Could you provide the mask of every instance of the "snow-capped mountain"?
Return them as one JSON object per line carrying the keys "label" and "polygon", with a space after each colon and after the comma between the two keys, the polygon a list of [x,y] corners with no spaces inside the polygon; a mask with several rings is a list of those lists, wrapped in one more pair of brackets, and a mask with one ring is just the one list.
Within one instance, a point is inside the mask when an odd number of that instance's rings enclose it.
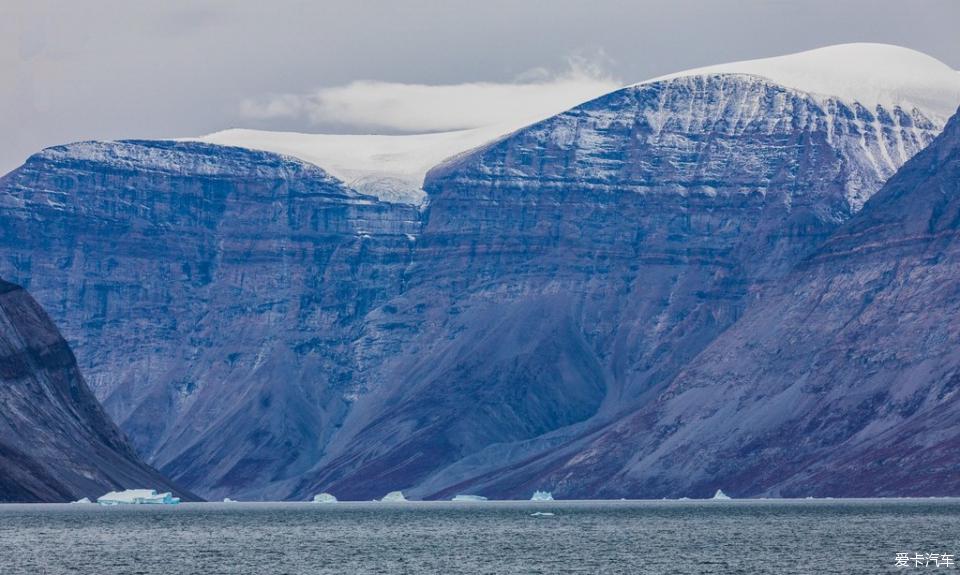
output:
{"label": "snow-capped mountain", "polygon": [[[488,485],[492,495],[514,495],[527,485],[499,483],[486,475],[534,458],[543,462],[564,446],[651,403],[691,361],[737,321],[768,284],[777,283],[865,204],[889,176],[940,133],[948,105],[960,105],[960,74],[920,53],[882,45],[847,45],[787,57],[692,71],[624,88],[527,127],[465,135],[358,137],[227,132],[207,138],[248,148],[189,142],[110,142],[67,145],[41,152],[0,182],[0,273],[28,285],[63,327],[104,404],[151,462],[205,496],[298,497],[326,490],[341,498],[369,498],[397,488],[421,497],[455,492],[461,482]],[[889,67],[860,92],[854,80],[879,62]],[[590,495],[595,484],[586,478],[567,494]],[[422,210],[413,205],[421,187],[429,197]]]}
{"label": "snow-capped mountain", "polygon": [[[860,105],[874,112],[878,106],[890,112],[898,108],[908,114],[917,108],[940,126],[953,113],[960,91],[957,73],[939,61],[922,53],[890,45],[862,43],[832,46],[786,56],[723,64],[676,73],[643,82],[649,84],[685,77],[740,74],[760,77],[774,84],[804,92],[818,101],[828,114],[835,101],[844,102],[850,109]],[[446,159],[493,141],[527,125],[535,123],[562,111],[557,110],[517,122],[451,132],[409,135],[347,135],[313,134],[237,129],[227,130],[199,137],[196,141],[261,150],[292,156],[319,166],[354,189],[389,201],[420,204],[425,196],[422,188],[426,173]],[[893,141],[892,150],[873,150],[881,154],[873,159],[888,169],[896,162],[902,163],[907,151]],[[880,126],[868,125],[865,130]]]}
{"label": "snow-capped mountain", "polygon": [[0,280],[0,470],[0,502],[64,502],[86,497],[94,498],[112,489],[126,487],[150,487],[176,491],[191,498],[141,461],[118,429],[108,418],[88,388],[78,369],[71,350],[40,306],[21,287]]}

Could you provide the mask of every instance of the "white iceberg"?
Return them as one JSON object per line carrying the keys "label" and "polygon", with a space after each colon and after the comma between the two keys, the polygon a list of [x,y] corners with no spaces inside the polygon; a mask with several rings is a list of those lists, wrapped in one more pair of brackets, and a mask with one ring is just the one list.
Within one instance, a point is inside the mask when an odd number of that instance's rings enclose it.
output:
{"label": "white iceberg", "polygon": [[180,499],[172,496],[170,492],[159,493],[155,490],[151,489],[129,489],[122,491],[112,491],[98,498],[97,502],[101,505],[147,504],[161,504],[170,505],[180,503]]}
{"label": "white iceberg", "polygon": [[232,499],[228,497],[226,497],[223,499],[223,503],[237,503],[237,501]]}
{"label": "white iceberg", "polygon": [[712,499],[715,500],[729,500],[732,498],[727,495],[720,489],[718,489]]}
{"label": "white iceberg", "polygon": [[381,500],[381,502],[388,502],[386,503],[395,502],[404,502],[408,501],[402,492],[403,491],[393,491],[385,495]]}
{"label": "white iceberg", "polygon": [[476,495],[462,494],[458,494],[451,500],[457,502],[477,502],[488,501],[487,497]]}
{"label": "white iceberg", "polygon": [[70,503],[74,504],[91,504],[92,502],[88,497],[84,497],[80,499],[72,502]]}
{"label": "white iceberg", "polygon": [[554,499],[551,492],[536,490],[531,498],[531,501],[553,501]]}
{"label": "white iceberg", "polygon": [[339,502],[337,498],[331,494],[325,492],[314,496],[312,503],[321,503],[326,504],[335,503]]}
{"label": "white iceberg", "polygon": [[530,514],[530,515],[535,517],[542,516],[554,516],[554,513],[550,512],[535,512]]}

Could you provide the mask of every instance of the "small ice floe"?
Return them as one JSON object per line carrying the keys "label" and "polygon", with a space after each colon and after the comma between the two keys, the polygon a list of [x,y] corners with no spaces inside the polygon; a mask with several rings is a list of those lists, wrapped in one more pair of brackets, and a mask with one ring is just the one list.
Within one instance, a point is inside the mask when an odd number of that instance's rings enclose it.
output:
{"label": "small ice floe", "polygon": [[732,498],[727,495],[720,489],[718,489],[712,499],[715,500],[729,500]]}
{"label": "small ice floe", "polygon": [[536,490],[531,498],[531,501],[553,501],[554,499],[551,492]]}
{"label": "small ice floe", "polygon": [[477,502],[488,501],[487,497],[476,495],[462,494],[458,494],[451,500],[457,502]]}
{"label": "small ice floe", "polygon": [[381,502],[389,503],[396,502],[404,502],[408,501],[402,492],[403,491],[392,491],[384,496],[381,500]]}
{"label": "small ice floe", "polygon": [[555,516],[554,515],[554,513],[550,512],[538,512],[540,511],[529,514],[532,516],[537,517]]}
{"label": "small ice floe", "polygon": [[88,497],[84,497],[80,499],[72,502],[70,503],[72,504],[91,504],[92,502]]}
{"label": "small ice floe", "polygon": [[314,503],[329,504],[338,502],[337,498],[331,494],[324,492],[325,493],[318,494],[314,496],[312,502]]}
{"label": "small ice floe", "polygon": [[180,499],[172,496],[170,492],[159,493],[155,490],[151,489],[129,489],[127,490],[110,492],[98,498],[97,502],[101,505],[149,504],[156,504],[171,505],[180,503]]}

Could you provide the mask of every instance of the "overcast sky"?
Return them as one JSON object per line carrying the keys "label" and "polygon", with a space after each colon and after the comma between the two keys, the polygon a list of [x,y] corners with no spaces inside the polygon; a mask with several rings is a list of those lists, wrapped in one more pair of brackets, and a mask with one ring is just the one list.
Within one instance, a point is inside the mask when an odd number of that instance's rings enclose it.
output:
{"label": "overcast sky", "polygon": [[960,69],[960,0],[153,0],[0,0],[0,174],[19,165],[29,154],[45,146],[86,139],[194,136],[230,127],[369,133],[432,131],[475,126],[529,113],[538,106],[564,107],[625,84],[691,67],[782,54],[838,43],[864,41],[893,43],[920,50]]}

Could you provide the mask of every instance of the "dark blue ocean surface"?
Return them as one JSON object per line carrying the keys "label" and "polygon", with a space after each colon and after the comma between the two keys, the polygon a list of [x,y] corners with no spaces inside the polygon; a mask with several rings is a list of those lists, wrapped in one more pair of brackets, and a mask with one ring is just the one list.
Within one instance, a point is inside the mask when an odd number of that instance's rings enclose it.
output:
{"label": "dark blue ocean surface", "polygon": [[[360,503],[318,504],[182,504],[178,506],[102,507],[91,505],[0,505],[0,571],[3,575],[70,574],[112,575],[117,574],[423,574],[720,573],[862,573],[954,571],[957,566],[915,566],[916,554],[960,554],[960,499],[926,499],[922,500],[689,501],[417,503],[397,504]],[[896,567],[896,553],[909,553],[909,567]]]}

